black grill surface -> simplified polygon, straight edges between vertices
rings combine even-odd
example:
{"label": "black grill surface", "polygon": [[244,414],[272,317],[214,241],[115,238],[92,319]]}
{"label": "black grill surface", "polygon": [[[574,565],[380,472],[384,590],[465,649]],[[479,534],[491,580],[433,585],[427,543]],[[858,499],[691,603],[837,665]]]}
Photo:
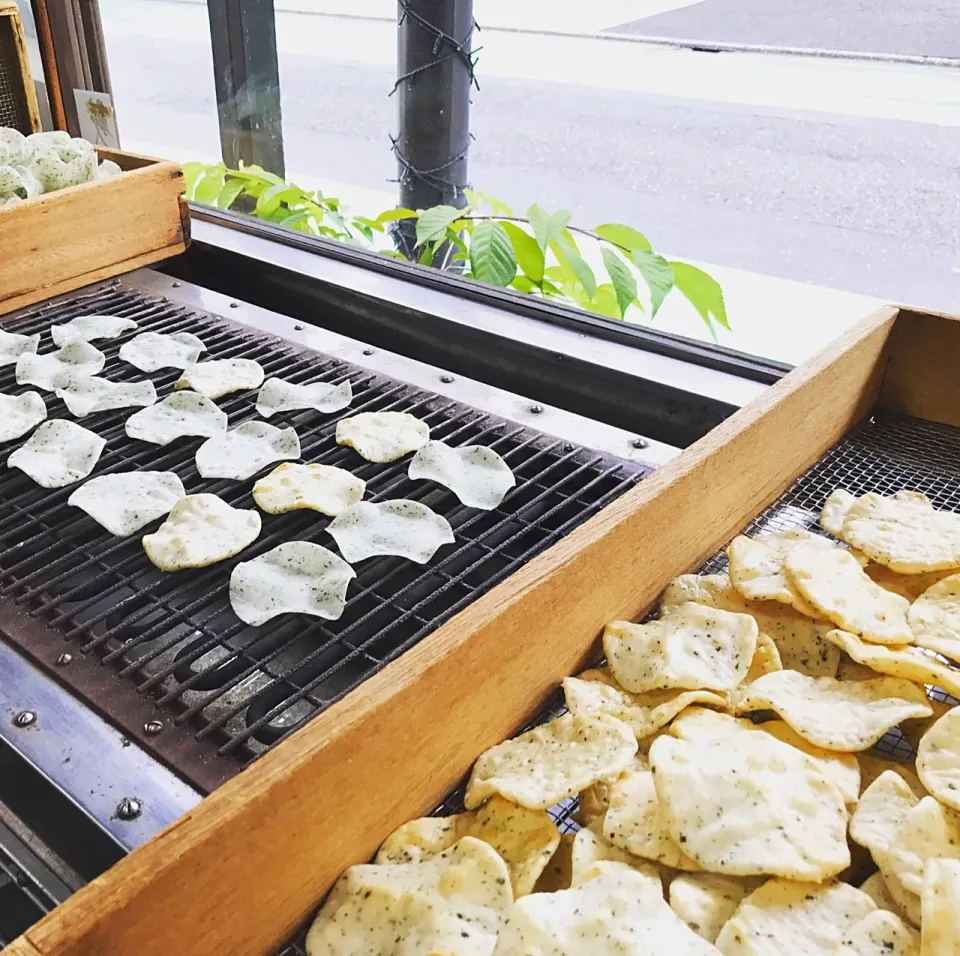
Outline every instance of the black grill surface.
{"label": "black grill surface", "polygon": [[[340,697],[636,482],[647,471],[641,466],[571,445],[403,383],[163,299],[113,289],[20,312],[3,323],[10,332],[44,332],[40,352],[52,351],[49,326],[81,314],[106,313],[137,319],[140,331],[192,331],[206,342],[205,359],[241,357],[259,360],[266,373],[300,383],[350,379],[355,397],[348,411],[333,416],[307,411],[273,417],[297,428],[305,461],[341,465],[367,481],[367,499],[412,498],[424,502],[451,522],[457,543],[442,548],[427,567],[399,558],[374,558],[358,564],[344,615],[336,623],[290,614],[258,628],[241,623],[230,609],[227,591],[231,568],[289,539],[308,539],[335,548],[325,529],[330,520],[306,510],[280,516],[263,515],[262,536],[238,557],[203,570],[164,574],[147,561],[138,538],[114,538],[82,512],[65,504],[74,487],[45,491],[17,469],[0,469],[0,595],[28,611],[29,626],[4,629],[48,665],[65,649],[79,660],[55,670],[94,703],[160,752],[200,788],[208,790]],[[381,410],[409,411],[430,424],[432,437],[457,445],[481,443],[497,450],[511,466],[518,482],[499,508],[489,513],[464,507],[445,487],[406,478],[407,461],[377,466],[334,442],[335,421],[344,415]],[[202,439],[185,439],[163,447],[126,438],[123,425],[133,408],[86,417],[81,422],[108,441],[93,475],[133,469],[174,470],[189,492],[214,492],[235,506],[254,509],[251,481],[202,480],[193,459]],[[115,341],[94,343],[108,355],[103,376],[120,382],[148,377],[116,357],[119,348],[133,333]],[[255,392],[242,392],[218,400],[232,427],[255,416]],[[165,730],[153,739],[142,734],[144,697],[166,713]],[[163,399],[180,373],[168,370],[150,375]],[[0,369],[0,391],[20,394],[12,367]],[[50,417],[70,417],[62,403],[46,393]],[[20,442],[0,448],[3,458]],[[105,666],[90,674],[91,659]]]}
{"label": "black grill surface", "polygon": [[[753,535],[788,529],[800,529],[823,533],[817,521],[826,498],[839,487],[858,495],[873,491],[888,494],[904,489],[923,491],[939,509],[960,512],[960,429],[902,416],[878,414],[855,428],[771,505],[743,529],[744,534]],[[904,763],[916,756],[911,744],[895,728],[876,744],[873,751]],[[550,809],[549,813],[562,832],[574,832],[580,828],[574,817],[578,803],[574,797]],[[539,716],[518,733],[562,715],[565,711],[561,692],[549,701]],[[442,817],[463,811],[464,785],[452,792],[435,812]],[[706,562],[698,573],[721,573],[728,567],[723,550]],[[305,956],[304,931],[282,951],[281,956]],[[956,704],[954,699],[938,688],[927,690],[930,698]]]}

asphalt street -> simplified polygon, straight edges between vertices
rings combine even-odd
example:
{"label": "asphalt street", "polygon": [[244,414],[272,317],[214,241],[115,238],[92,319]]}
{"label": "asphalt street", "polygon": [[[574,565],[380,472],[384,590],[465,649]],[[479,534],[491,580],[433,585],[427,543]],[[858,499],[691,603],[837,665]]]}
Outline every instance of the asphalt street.
{"label": "asphalt street", "polygon": [[805,0],[801,3],[790,0],[702,0],[684,8],[620,24],[611,28],[611,32],[640,34],[652,36],[763,45],[960,58],[960,6],[950,0]]}

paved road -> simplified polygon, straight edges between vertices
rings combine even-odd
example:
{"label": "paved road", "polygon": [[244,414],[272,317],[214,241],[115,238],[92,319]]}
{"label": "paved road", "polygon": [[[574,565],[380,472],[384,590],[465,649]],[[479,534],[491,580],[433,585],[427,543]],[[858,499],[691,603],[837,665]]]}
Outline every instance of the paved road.
{"label": "paved road", "polygon": [[960,58],[960,8],[955,0],[782,0],[702,0],[688,7],[618,25],[611,31],[665,37],[752,44]]}

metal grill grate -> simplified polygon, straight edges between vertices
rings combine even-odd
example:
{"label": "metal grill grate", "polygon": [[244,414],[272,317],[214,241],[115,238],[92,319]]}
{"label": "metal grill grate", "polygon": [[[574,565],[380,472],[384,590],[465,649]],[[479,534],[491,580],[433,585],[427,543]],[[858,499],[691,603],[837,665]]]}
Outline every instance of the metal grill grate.
{"label": "metal grill grate", "polygon": [[[924,491],[937,508],[960,512],[960,429],[901,416],[877,414],[853,430],[742,531],[749,535],[788,529],[819,531],[818,517],[828,495],[841,486],[858,495],[872,491],[888,494],[904,489]],[[887,734],[873,750],[902,762],[914,757],[913,748],[897,729]],[[574,797],[548,811],[562,832],[574,832],[580,828],[574,817],[578,804]],[[564,714],[562,693],[558,693],[546,706],[541,714],[520,732]],[[435,814],[445,816],[463,811],[463,784],[446,798]],[[723,550],[706,562],[700,573],[718,573],[727,569],[726,557]],[[303,932],[283,950],[281,956],[305,956]],[[932,698],[953,703],[957,702],[939,689],[929,691]]]}
{"label": "metal grill grate", "polygon": [[[136,318],[142,330],[193,331],[205,341],[211,358],[245,357],[259,360],[266,373],[299,382],[351,380],[355,397],[349,411],[407,410],[429,423],[433,437],[455,444],[480,443],[496,449],[512,467],[518,483],[499,508],[489,513],[466,508],[445,488],[406,478],[407,462],[373,465],[334,442],[335,417],[309,411],[280,416],[299,431],[304,460],[342,465],[366,481],[370,500],[405,497],[421,500],[449,520],[458,539],[425,567],[397,558],[376,558],[359,565],[343,618],[333,623],[299,615],[280,618],[259,629],[242,624],[231,611],[226,590],[232,566],[289,539],[307,539],[331,546],[326,517],[303,511],[264,517],[261,538],[237,558],[200,571],[163,575],[146,560],[138,539],[113,538],[79,510],[65,506],[72,488],[46,492],[17,470],[0,471],[0,594],[30,609],[30,616],[47,624],[30,639],[28,649],[63,638],[112,667],[122,679],[90,696],[123,723],[122,700],[138,691],[175,716],[175,725],[203,742],[205,760],[180,753],[174,763],[201,788],[209,789],[347,692],[642,477],[643,467],[568,444],[430,393],[161,299],[115,289],[18,314],[4,326],[15,332],[36,332],[80,314],[107,313]],[[137,468],[177,471],[189,493],[214,492],[235,506],[254,509],[250,482],[200,479],[192,459],[203,439],[184,440],[162,448],[126,438],[123,428],[129,408],[83,419],[108,442],[94,474]],[[232,427],[254,416],[255,392],[220,399]],[[115,358],[123,339],[106,344],[106,376],[115,380],[142,380],[143,374]],[[179,373],[169,370],[151,376],[163,397]],[[0,369],[0,390],[19,393],[12,368]],[[61,402],[48,398],[51,417],[67,415]],[[60,675],[79,683],[73,664]],[[40,351],[53,349],[45,335]],[[154,743],[167,743],[166,731]]]}
{"label": "metal grill grate", "polygon": [[21,72],[19,55],[13,31],[12,20],[9,16],[0,15],[0,127],[12,127],[27,135],[32,132],[28,108],[23,91],[23,77]]}

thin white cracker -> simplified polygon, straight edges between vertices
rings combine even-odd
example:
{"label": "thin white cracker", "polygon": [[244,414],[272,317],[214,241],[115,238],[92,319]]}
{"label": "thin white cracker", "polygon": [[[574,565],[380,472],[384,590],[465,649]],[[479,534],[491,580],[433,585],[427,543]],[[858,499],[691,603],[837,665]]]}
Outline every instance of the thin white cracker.
{"label": "thin white cracker", "polygon": [[914,640],[906,616],[910,604],[907,600],[879,586],[866,575],[856,558],[848,551],[838,548],[827,550],[804,545],[791,550],[784,559],[784,565],[792,583],[822,616],[844,629],[857,634],[874,643],[891,644],[909,644]]}
{"label": "thin white cracker", "polygon": [[26,353],[36,353],[41,339],[41,333],[26,335],[10,332],[0,329],[0,367],[16,365],[19,358]]}
{"label": "thin white cracker", "polygon": [[920,956],[920,934],[894,913],[878,909],[869,914],[852,928],[843,938],[834,951],[834,956]]}
{"label": "thin white cracker", "polygon": [[44,399],[38,392],[30,390],[16,396],[0,394],[0,442],[12,441],[28,433],[48,416]]}
{"label": "thin white cracker", "polygon": [[229,586],[229,598],[233,610],[242,621],[253,626],[259,626],[284,613],[298,613],[336,621],[345,610],[347,587],[356,574],[350,565],[337,555],[320,545],[304,541],[290,541],[282,543],[269,551],[250,560],[238,563],[232,571]]}
{"label": "thin white cracker", "polygon": [[256,539],[261,531],[261,518],[257,511],[234,508],[214,494],[194,494],[180,499],[174,506],[167,519],[156,532],[145,536],[142,541],[147,556],[160,570],[171,571],[205,567],[236,555]]}
{"label": "thin white cracker", "polygon": [[440,547],[456,541],[449,521],[418,501],[400,499],[374,503],[360,501],[341,511],[327,527],[327,531],[335,540],[345,559],[353,563],[380,555],[391,555],[405,558],[423,564],[428,563]]}
{"label": "thin white cracker", "polygon": [[365,482],[344,469],[334,466],[313,463],[309,464],[298,464],[284,462],[254,484],[252,495],[259,508],[271,514],[281,514],[300,509],[312,510],[334,517],[362,499],[365,491]]}
{"label": "thin white cracker", "polygon": [[504,459],[495,450],[478,445],[451,447],[439,441],[428,441],[417,450],[409,465],[408,476],[411,480],[430,480],[449,488],[464,505],[484,510],[491,510],[498,507],[510,489],[516,485],[516,479]]}
{"label": "thin white cracker", "polygon": [[928,862],[924,874],[922,902],[921,956],[960,956],[960,860],[937,859]]}
{"label": "thin white cracker", "polygon": [[626,725],[608,715],[577,717],[567,714],[493,747],[476,760],[467,788],[464,802],[468,810],[478,806],[495,792],[517,804],[532,809],[547,809],[602,779],[618,773],[628,766],[637,749],[637,741]]}
{"label": "thin white cracker", "polygon": [[93,478],[72,493],[66,503],[84,511],[113,535],[130,536],[155,520],[168,514],[178,500],[187,494],[178,475],[168,471],[135,471],[109,474]]}
{"label": "thin white cracker", "polygon": [[908,811],[903,823],[895,832],[886,851],[886,865],[908,892],[920,895],[923,887],[923,870],[928,859],[960,858],[960,815],[946,807],[933,797],[927,796]]}
{"label": "thin white cracker", "polygon": [[206,347],[200,338],[190,332],[160,333],[150,331],[139,334],[121,346],[118,354],[118,358],[149,374],[166,368],[183,369],[197,361]]}
{"label": "thin white cracker", "polygon": [[840,681],[834,678],[812,678],[794,671],[779,671],[762,677],[737,692],[735,706],[737,713],[774,710],[803,738],[824,749],[850,753],[868,749],[893,727],[907,719],[923,717],[933,713],[924,691],[908,680],[886,677],[862,681]]}
{"label": "thin white cracker", "polygon": [[839,537],[877,562],[899,573],[911,574],[960,567],[960,515],[935,509],[924,495],[914,492],[898,492],[890,498],[873,492],[862,496],[847,511]]}
{"label": "thin white cracker", "polygon": [[78,316],[63,324],[53,324],[50,330],[52,339],[55,345],[60,347],[70,341],[80,340],[89,342],[105,339],[112,339],[138,328],[138,323],[132,319],[110,315],[97,315]]}
{"label": "thin white cracker", "polygon": [[56,397],[63,400],[69,412],[79,419],[95,413],[127,407],[147,407],[157,402],[156,388],[150,380],[128,383],[116,382],[93,376],[73,376],[54,391]]}
{"label": "thin white cracker", "polygon": [[337,385],[324,382],[305,384],[292,383],[278,377],[272,377],[265,380],[259,391],[256,406],[257,412],[267,419],[278,413],[310,409],[329,414],[339,411],[349,406],[353,398],[351,383],[348,379]]}
{"label": "thin white cracker", "polygon": [[181,391],[169,395],[160,402],[133,414],[126,421],[125,430],[128,437],[163,445],[183,437],[212,437],[224,434],[227,428],[227,415],[212,401],[193,392]]}
{"label": "thin white cracker", "polygon": [[678,874],[669,884],[669,904],[674,911],[696,933],[711,943],[716,940],[723,927],[732,916],[743,899],[762,884],[764,877],[729,877],[712,873]]}
{"label": "thin white cracker", "polygon": [[910,811],[919,804],[919,799],[901,775],[892,769],[885,771],[865,788],[850,821],[850,835],[853,840],[870,851],[875,859],[885,857],[896,834],[905,822]]}
{"label": "thin white cracker", "polygon": [[841,653],[824,637],[833,626],[829,622],[815,621],[791,608],[776,602],[748,601],[733,588],[726,575],[689,575],[679,576],[668,586],[661,597],[660,612],[662,616],[686,601],[693,601],[735,613],[747,613],[755,619],[760,632],[768,635],[776,644],[783,668],[796,670],[815,676],[835,676]]}
{"label": "thin white cracker", "polygon": [[920,740],[917,750],[916,769],[919,777],[929,792],[946,806],[960,812],[960,709],[951,708],[933,724]]}
{"label": "thin white cracker", "polygon": [[822,528],[835,536],[839,536],[847,513],[856,500],[856,496],[845,489],[836,489],[827,498],[821,511],[819,522]]}
{"label": "thin white cracker", "polygon": [[732,586],[746,598],[752,600],[770,600],[790,606],[809,617],[817,619],[822,616],[800,594],[789,579],[784,568],[784,559],[790,551],[802,544],[821,549],[829,549],[835,547],[828,539],[814,533],[795,529],[790,529],[753,537],[739,535],[731,542],[726,551],[729,562],[729,576]]}
{"label": "thin white cracker", "polygon": [[670,688],[687,689],[730,690],[742,682],[748,672],[756,649],[757,625],[752,616],[732,613],[692,602],[688,602],[671,611],[665,618],[642,624],[614,621],[604,628],[603,646],[612,673],[622,687],[634,693]]}
{"label": "thin white cracker", "polygon": [[190,389],[210,399],[215,400],[237,391],[258,389],[264,381],[264,371],[259,363],[250,359],[234,358],[199,362],[187,366],[180,377],[174,384],[175,389]]}
{"label": "thin white cracker", "polygon": [[293,427],[281,428],[259,421],[247,421],[233,429],[207,439],[196,452],[196,466],[201,477],[246,480],[274,462],[299,458],[301,452],[299,438]]}
{"label": "thin white cracker", "polygon": [[858,889],[843,882],[833,881],[822,884],[804,883],[777,879],[768,881],[744,899],[717,938],[716,946],[724,956],[833,956],[835,948],[848,932],[875,909],[873,901]]}
{"label": "thin white cracker", "polygon": [[7,460],[7,466],[21,469],[38,484],[46,488],[64,487],[86,478],[95,467],[106,444],[105,440],[93,432],[71,421],[59,419],[43,421],[24,445],[12,452]]}
{"label": "thin white cracker", "polygon": [[18,384],[29,384],[46,391],[53,391],[68,384],[74,377],[97,374],[103,369],[106,359],[103,353],[88,343],[81,341],[74,341],[53,352],[42,354],[26,352],[19,357],[16,364],[16,380]]}
{"label": "thin white cracker", "polygon": [[366,460],[378,463],[389,463],[421,448],[429,439],[430,428],[426,423],[406,412],[365,412],[340,420],[336,427],[336,442],[351,447]]}
{"label": "thin white cracker", "polygon": [[923,592],[909,608],[908,620],[916,645],[936,652],[954,660],[960,661],[960,573],[943,578]]}

